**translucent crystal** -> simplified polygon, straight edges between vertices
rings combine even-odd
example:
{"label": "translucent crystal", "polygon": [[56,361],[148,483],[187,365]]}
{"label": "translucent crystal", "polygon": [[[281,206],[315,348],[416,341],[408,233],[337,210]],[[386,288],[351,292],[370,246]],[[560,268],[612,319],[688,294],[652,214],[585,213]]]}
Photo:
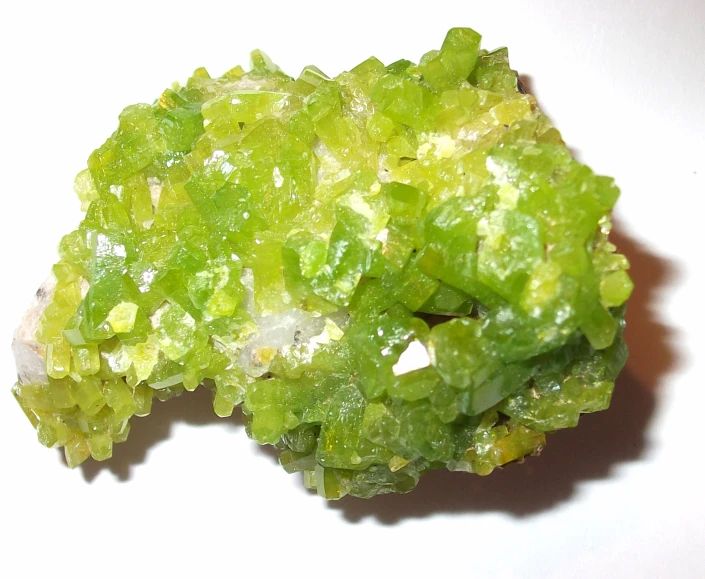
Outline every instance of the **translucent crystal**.
{"label": "translucent crystal", "polygon": [[606,409],[627,352],[622,340],[624,305],[632,290],[627,261],[609,242],[610,213],[619,193],[613,182],[576,161],[531,95],[521,93],[506,50],[480,50],[480,34],[458,27],[417,64],[405,59],[386,66],[374,57],[333,78],[310,65],[296,79],[285,74],[261,51],[252,52],[252,70],[235,67],[218,79],[199,68],[184,86],[169,87],[154,103],[129,106],[121,113],[117,130],[91,156],[73,184],[86,216],[76,230],[62,238],[53,277],[32,323],[17,335],[19,381],[13,393],[45,446],[64,448],[70,467],[88,459],[105,460],[128,434],[132,417],[149,415],[153,402],[202,387],[212,390],[215,414],[228,417],[241,403],[251,436],[260,443],[277,445],[286,471],[303,473],[304,484],[328,499],[412,490],[423,473],[436,467],[482,474],[543,449],[546,431],[575,426],[581,413]]}

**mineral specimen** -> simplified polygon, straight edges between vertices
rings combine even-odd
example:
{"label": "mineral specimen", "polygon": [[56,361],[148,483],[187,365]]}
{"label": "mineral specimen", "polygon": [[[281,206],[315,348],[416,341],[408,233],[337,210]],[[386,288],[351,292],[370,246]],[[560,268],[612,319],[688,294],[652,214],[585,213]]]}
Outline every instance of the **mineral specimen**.
{"label": "mineral specimen", "polygon": [[129,106],[120,114],[118,130],[90,156],[74,185],[86,214],[78,229],[62,238],[52,278],[40,291],[14,340],[19,379],[13,393],[46,447],[64,447],[69,466],[111,457],[113,445],[128,438],[131,417],[148,415],[154,398],[162,401],[202,386],[212,391],[215,414],[226,417],[241,403],[251,438],[277,447],[285,470],[303,473],[305,484],[329,499],[413,490],[423,472],[438,468],[482,474],[543,449],[547,432],[576,425],[581,413],[607,409],[616,377],[625,362],[623,305],[632,290],[627,261],[609,242],[610,212],[619,194],[613,182],[576,161],[531,95],[520,90],[505,49],[482,51],[478,33],[457,27],[417,64],[402,59],[388,66],[373,57],[332,79],[310,65],[295,79],[283,73],[263,52],[253,51],[251,71],[236,67],[217,79],[198,68],[185,85],[168,88],[155,103]]}

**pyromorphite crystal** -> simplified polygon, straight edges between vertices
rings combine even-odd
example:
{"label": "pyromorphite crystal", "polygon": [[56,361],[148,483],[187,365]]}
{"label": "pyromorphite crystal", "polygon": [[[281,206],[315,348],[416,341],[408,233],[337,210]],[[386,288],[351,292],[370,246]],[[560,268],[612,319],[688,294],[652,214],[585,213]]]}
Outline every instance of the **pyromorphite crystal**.
{"label": "pyromorphite crystal", "polygon": [[130,418],[149,414],[153,397],[163,400],[201,386],[213,391],[215,413],[226,417],[241,403],[253,439],[279,448],[284,469],[303,472],[305,484],[328,498],[410,491],[424,472],[439,467],[488,475],[494,468],[542,450],[546,432],[576,425],[581,413],[607,409],[616,377],[625,361],[623,305],[632,290],[627,261],[608,240],[610,212],[619,194],[613,182],[577,162],[531,96],[521,91],[504,49],[486,52],[474,30],[451,29],[440,49],[427,53],[418,65],[404,59],[387,66],[373,57],[332,79],[312,65],[295,78],[286,75],[261,52],[253,52],[251,72],[236,67],[218,79],[199,68],[185,85],[169,88],[152,104],[131,105],[120,114],[118,130],[90,156],[74,185],[86,214],[78,229],[61,239],[59,261],[15,339],[19,378],[13,392],[45,446],[64,446],[71,467],[90,457],[104,461],[128,435]]}

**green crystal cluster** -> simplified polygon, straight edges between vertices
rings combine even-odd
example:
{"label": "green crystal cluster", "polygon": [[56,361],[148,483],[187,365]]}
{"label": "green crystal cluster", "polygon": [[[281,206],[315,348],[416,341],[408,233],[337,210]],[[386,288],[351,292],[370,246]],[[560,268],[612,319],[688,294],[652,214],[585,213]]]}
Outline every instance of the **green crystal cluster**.
{"label": "green crystal cluster", "polygon": [[[580,414],[608,408],[615,379],[625,361],[623,305],[632,290],[627,261],[608,240],[610,212],[619,194],[613,182],[577,162],[531,96],[521,91],[505,50],[481,51],[478,33],[457,27],[417,64],[403,59],[387,66],[374,57],[332,79],[310,65],[295,79],[283,73],[263,52],[253,51],[251,71],[236,67],[217,79],[199,68],[184,86],[173,85],[155,103],[126,107],[115,133],[89,157],[88,168],[78,175],[75,186],[86,214],[78,229],[61,239],[54,293],[35,337],[45,353],[47,381],[15,385],[14,394],[47,447],[64,447],[69,465],[110,458],[114,443],[127,439],[131,417],[149,415],[152,403],[201,387],[212,389],[215,414],[226,417],[241,403],[251,438],[278,447],[284,469],[303,472],[305,484],[327,498],[410,491],[428,469],[445,468],[482,474],[544,448],[546,432],[577,425]],[[270,319],[295,337],[282,343],[262,329]]]}

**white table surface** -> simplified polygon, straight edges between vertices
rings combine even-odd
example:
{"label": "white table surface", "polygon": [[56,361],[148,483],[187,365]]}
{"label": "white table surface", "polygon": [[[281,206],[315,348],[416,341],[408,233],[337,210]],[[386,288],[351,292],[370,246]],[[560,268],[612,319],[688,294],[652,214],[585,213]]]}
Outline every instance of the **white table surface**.
{"label": "white table surface", "polygon": [[[705,577],[705,488],[702,471],[705,422],[704,306],[705,162],[705,4],[700,0],[583,0],[386,2],[121,2],[7,2],[0,7],[0,163],[2,275],[0,374],[5,391],[0,396],[0,577],[341,577],[357,575],[368,577]],[[69,470],[56,450],[43,449],[9,392],[16,376],[9,346],[13,329],[54,260],[57,241],[81,219],[71,183],[90,153],[115,129],[117,113],[127,104],[152,101],[174,80],[183,81],[199,65],[218,75],[238,63],[247,64],[249,49],[260,47],[292,75],[311,62],[333,75],[374,54],[387,63],[402,57],[413,59],[440,45],[448,27],[469,25],[484,34],[484,47],[509,46],[512,66],[530,78],[530,87],[578,157],[600,173],[614,176],[623,192],[616,211],[615,241],[632,262],[636,290],[629,307],[627,340],[632,353],[609,411],[584,417],[577,429],[552,435],[543,455],[484,478],[440,472],[427,475],[412,494],[328,503],[303,489],[300,477],[287,475],[269,454],[247,438],[240,420],[217,420],[202,393],[158,405],[149,419],[135,419],[129,442],[116,447],[114,459]]]}

